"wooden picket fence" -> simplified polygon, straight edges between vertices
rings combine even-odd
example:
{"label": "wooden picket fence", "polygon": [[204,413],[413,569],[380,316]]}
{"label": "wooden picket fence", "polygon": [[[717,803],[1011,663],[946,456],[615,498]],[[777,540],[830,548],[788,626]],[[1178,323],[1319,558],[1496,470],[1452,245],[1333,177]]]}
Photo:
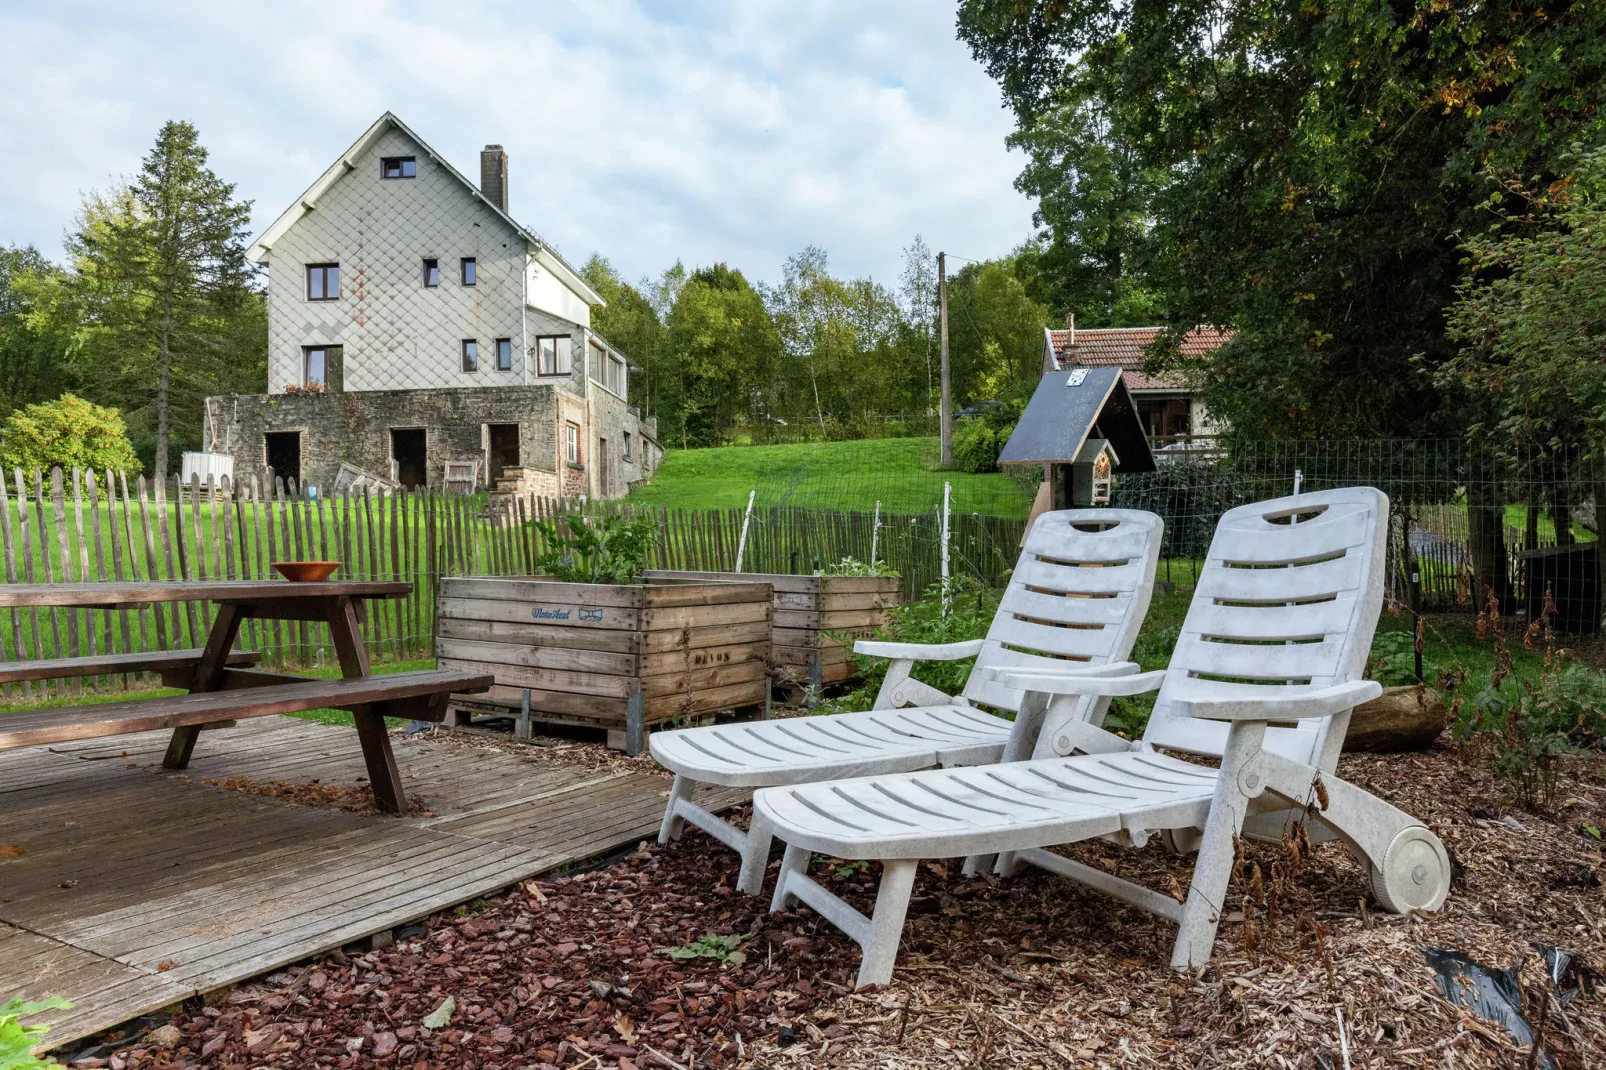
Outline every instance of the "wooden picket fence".
{"label": "wooden picket fence", "polygon": [[[437,596],[442,577],[531,574],[544,547],[534,521],[565,515],[649,515],[660,529],[650,564],[654,568],[729,571],[736,563],[744,510],[691,510],[520,497],[495,499],[425,490],[324,497],[298,492],[266,473],[230,486],[133,478],[120,473],[54,469],[0,479],[0,542],[7,583],[42,583],[273,578],[272,561],[339,560],[342,579],[405,580],[415,585],[409,598],[372,602],[363,633],[372,655],[385,661],[432,658]],[[873,539],[877,559],[903,575],[905,591],[916,595],[939,578],[940,516],[880,516],[787,507],[754,510],[742,563],[744,570],[807,574],[850,557],[868,561]],[[191,602],[122,609],[13,609],[0,616],[0,660],[25,660],[198,646],[211,623],[211,604]],[[956,514],[950,521],[950,569],[994,582],[1014,563],[1024,526],[1022,520]],[[252,620],[240,638],[269,665],[306,667],[332,664],[333,652],[322,624]],[[122,678],[7,685],[3,695],[13,701],[130,685]]]}

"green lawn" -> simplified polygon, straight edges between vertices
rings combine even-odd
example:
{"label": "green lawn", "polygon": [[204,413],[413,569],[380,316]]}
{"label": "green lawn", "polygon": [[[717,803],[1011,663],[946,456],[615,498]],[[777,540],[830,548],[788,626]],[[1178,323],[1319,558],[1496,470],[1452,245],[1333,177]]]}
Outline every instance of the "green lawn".
{"label": "green lawn", "polygon": [[[1519,532],[1526,531],[1527,511],[1525,505],[1505,505],[1503,512],[1505,525]],[[1555,525],[1548,510],[1540,510],[1537,519],[1537,533],[1541,544],[1555,542]],[[1571,526],[1575,542],[1592,542],[1596,540],[1596,534],[1575,521]]]}
{"label": "green lawn", "polygon": [[750,491],[758,490],[758,506],[789,506],[871,512],[879,499],[884,513],[913,514],[927,513],[941,504],[944,482],[952,484],[954,512],[1024,517],[1030,508],[1030,496],[1006,475],[936,471],[938,444],[935,438],[904,438],[762,446],[739,446],[669,451],[650,484],[629,495],[631,503],[674,508],[740,508],[746,505]]}

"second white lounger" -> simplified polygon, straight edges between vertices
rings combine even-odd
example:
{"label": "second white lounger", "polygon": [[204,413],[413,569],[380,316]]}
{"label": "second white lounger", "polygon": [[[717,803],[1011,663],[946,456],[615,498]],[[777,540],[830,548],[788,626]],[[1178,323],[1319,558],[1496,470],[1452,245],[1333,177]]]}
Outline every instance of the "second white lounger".
{"label": "second white lounger", "polygon": [[[1046,512],[1034,523],[986,639],[942,645],[859,642],[855,651],[893,659],[872,711],[704,727],[651,734],[649,744],[653,758],[676,775],[658,840],[676,839],[688,819],[743,855],[737,889],[753,895],[760,891],[771,842],[770,834],[743,832],[692,801],[697,784],[761,788],[942,766],[998,762],[1031,756],[1045,703],[1024,703],[1022,690],[994,680],[981,670],[1015,668],[1126,676],[1139,668],[1126,660],[1149,606],[1163,527],[1157,515],[1140,511],[1098,509]],[[916,660],[954,660],[974,656],[978,660],[962,694],[954,698],[909,677]],[[1109,700],[1094,697],[1080,704],[1077,715],[1098,722]],[[1019,713],[1013,722],[980,706]]]}
{"label": "second white lounger", "polygon": [[[1053,696],[1042,731],[1044,757],[979,768],[932,770],[761,790],[755,796],[753,826],[788,843],[771,909],[800,898],[851,936],[864,948],[859,984],[889,982],[918,860],[999,852],[1005,872],[1024,861],[1066,876],[1179,924],[1171,964],[1178,969],[1203,966],[1212,952],[1239,835],[1276,840],[1294,823],[1307,820],[1311,840],[1339,838],[1367,865],[1378,905],[1393,912],[1438,908],[1449,889],[1450,867],[1444,846],[1419,820],[1333,775],[1352,707],[1379,695],[1380,685],[1362,678],[1382,602],[1387,540],[1388,499],[1372,488],[1346,488],[1240,507],[1226,513],[1219,524],[1168,670],[1116,678],[1075,677],[1052,670],[984,670],[1029,692]],[[1046,849],[1099,836],[1140,847],[1155,833],[1199,850],[1186,904]],[[882,860],[883,874],[872,918],[865,917],[805,873],[814,852],[845,859]],[[1096,696],[1133,695],[1160,688],[1143,741],[1134,745],[1091,726],[1062,707]],[[1219,770],[1172,757],[1167,750],[1221,757]]]}

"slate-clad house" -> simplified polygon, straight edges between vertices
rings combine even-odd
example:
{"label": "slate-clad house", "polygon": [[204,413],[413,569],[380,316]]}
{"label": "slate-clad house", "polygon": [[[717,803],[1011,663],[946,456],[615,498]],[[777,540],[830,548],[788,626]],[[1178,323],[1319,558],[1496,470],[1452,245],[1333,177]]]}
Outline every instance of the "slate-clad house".
{"label": "slate-clad house", "polygon": [[[1123,383],[1137,407],[1138,415],[1150,439],[1158,446],[1216,434],[1216,429],[1198,396],[1181,374],[1169,372],[1152,375],[1143,371],[1145,350],[1165,328],[1155,327],[1078,329],[1072,316],[1067,318],[1066,330],[1044,329],[1044,373],[1077,367],[1121,367]],[[1198,328],[1185,334],[1181,346],[1183,355],[1203,355],[1221,347],[1231,338],[1231,333],[1213,328]]]}
{"label": "slate-clad house", "polygon": [[477,187],[392,114],[386,112],[266,230],[247,253],[269,273],[268,394],[206,399],[206,449],[233,455],[240,474],[268,466],[307,485],[331,488],[343,463],[406,485],[440,485],[446,462],[478,462],[481,487],[503,484],[548,495],[618,497],[650,473],[661,456],[654,422],[628,403],[631,363],[590,327],[590,313],[604,301],[557,251],[508,215],[508,157],[498,144],[485,147]]}

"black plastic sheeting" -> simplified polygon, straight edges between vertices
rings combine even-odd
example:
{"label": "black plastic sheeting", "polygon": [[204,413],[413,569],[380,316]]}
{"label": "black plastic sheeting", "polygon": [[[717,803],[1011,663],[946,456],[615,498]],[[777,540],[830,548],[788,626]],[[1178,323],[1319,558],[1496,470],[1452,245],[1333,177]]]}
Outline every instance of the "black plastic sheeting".
{"label": "black plastic sheeting", "polygon": [[[1521,957],[1508,969],[1496,969],[1480,963],[1461,952],[1424,946],[1424,955],[1436,974],[1442,992],[1451,1003],[1464,1007],[1483,1019],[1499,1025],[1521,1045],[1527,1048],[1534,1043],[1533,1027],[1522,1014],[1522,996],[1518,975],[1524,961]],[[1536,942],[1534,947],[1545,963],[1547,975],[1562,1006],[1578,997],[1579,988],[1560,989],[1573,959],[1571,952]],[[1553,1067],[1547,1055],[1541,1054],[1539,1065]]]}

